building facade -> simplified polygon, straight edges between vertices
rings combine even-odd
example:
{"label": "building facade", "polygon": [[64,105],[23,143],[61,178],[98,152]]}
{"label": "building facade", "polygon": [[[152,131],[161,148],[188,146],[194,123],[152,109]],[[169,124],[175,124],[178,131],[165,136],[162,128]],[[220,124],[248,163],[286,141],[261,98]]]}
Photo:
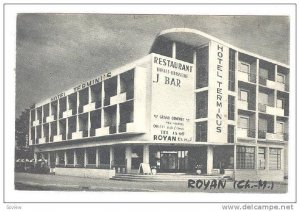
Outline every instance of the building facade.
{"label": "building facade", "polygon": [[156,37],[148,56],[73,87],[34,105],[30,113],[29,144],[33,146],[36,160],[43,158],[57,170],[75,174],[80,171],[114,169],[118,172],[129,173],[137,173],[142,162],[156,167],[158,172],[195,172],[195,168],[200,168],[205,175],[226,175],[235,179],[266,180],[282,180],[287,173],[287,162],[289,111],[289,66],[238,48],[197,30],[184,28],[176,28],[163,31]]}

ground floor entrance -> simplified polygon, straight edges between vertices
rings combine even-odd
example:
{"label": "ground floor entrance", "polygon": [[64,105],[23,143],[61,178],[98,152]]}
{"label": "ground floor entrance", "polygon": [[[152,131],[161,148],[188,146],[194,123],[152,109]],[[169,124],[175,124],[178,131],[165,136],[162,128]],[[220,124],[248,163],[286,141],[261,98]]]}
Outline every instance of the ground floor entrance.
{"label": "ground floor entrance", "polygon": [[49,166],[53,167],[82,168],[116,169],[116,173],[139,173],[140,166],[142,163],[149,164],[150,169],[156,169],[156,173],[190,173],[195,174],[196,172],[209,175],[214,174],[225,174],[230,171],[233,172],[234,162],[234,147],[229,145],[223,146],[187,146],[153,145],[114,145],[110,146],[103,146],[62,150],[47,152],[36,153],[37,160],[41,157],[47,160]]}

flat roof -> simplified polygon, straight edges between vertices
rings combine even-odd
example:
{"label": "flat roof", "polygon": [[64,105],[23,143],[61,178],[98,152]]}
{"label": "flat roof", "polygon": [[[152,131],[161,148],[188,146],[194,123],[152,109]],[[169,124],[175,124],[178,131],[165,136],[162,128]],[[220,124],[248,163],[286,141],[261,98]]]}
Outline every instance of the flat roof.
{"label": "flat roof", "polygon": [[172,29],[167,29],[160,32],[153,43],[152,48],[154,44],[159,37],[165,37],[171,40],[187,44],[193,46],[199,47],[209,42],[210,41],[214,41],[244,54],[263,60],[267,61],[274,64],[279,65],[286,68],[289,68],[289,65],[282,63],[272,59],[261,56],[252,52],[247,51],[232,45],[221,40],[215,37],[205,33],[199,30],[188,28],[170,28]]}

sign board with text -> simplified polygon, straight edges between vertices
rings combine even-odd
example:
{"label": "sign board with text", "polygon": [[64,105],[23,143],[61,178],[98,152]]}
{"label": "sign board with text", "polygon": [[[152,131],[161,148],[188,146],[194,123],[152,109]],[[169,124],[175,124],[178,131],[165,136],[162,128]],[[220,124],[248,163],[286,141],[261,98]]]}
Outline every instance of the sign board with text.
{"label": "sign board with text", "polygon": [[194,74],[195,68],[193,64],[156,54],[153,54],[152,61],[152,85],[151,126],[152,141],[181,142],[190,142],[194,141],[194,105]]}

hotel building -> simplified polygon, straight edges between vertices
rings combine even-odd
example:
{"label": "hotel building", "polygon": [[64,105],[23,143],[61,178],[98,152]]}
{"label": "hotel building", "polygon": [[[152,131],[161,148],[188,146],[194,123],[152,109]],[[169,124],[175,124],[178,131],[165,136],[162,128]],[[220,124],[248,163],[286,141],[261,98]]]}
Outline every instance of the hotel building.
{"label": "hotel building", "polygon": [[116,173],[137,173],[142,162],[156,167],[158,172],[181,172],[194,173],[197,165],[204,175],[224,175],[237,179],[282,181],[287,173],[287,157],[289,114],[289,66],[238,48],[200,31],[186,28],[173,28],[161,32],[156,38],[148,55],[138,60],[77,85],[68,90],[63,91],[33,106],[30,112],[29,144],[33,147],[36,160],[45,158],[58,174],[92,177],[111,177]]}

